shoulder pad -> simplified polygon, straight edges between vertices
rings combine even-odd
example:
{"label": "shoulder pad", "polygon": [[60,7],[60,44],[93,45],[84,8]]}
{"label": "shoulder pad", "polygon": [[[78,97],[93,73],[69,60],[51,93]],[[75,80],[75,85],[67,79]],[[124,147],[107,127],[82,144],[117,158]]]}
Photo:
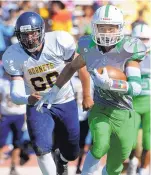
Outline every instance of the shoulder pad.
{"label": "shoulder pad", "polygon": [[85,35],[87,36],[82,36],[78,41],[78,45],[77,52],[81,54],[83,54],[85,52],[89,52],[87,51],[96,45],[92,39],[91,35]]}
{"label": "shoulder pad", "polygon": [[144,43],[139,39],[135,38],[127,37],[124,44],[123,43],[123,47],[127,52],[132,54],[131,58],[129,59],[132,60],[142,60],[146,54],[147,49]]}
{"label": "shoulder pad", "polygon": [[73,36],[68,33],[69,32],[61,31],[52,31],[54,32],[50,32],[46,34],[46,38],[45,38],[47,43],[51,49],[52,49],[56,56],[57,56],[64,60],[64,61],[69,60],[74,53],[76,49],[76,46]]}

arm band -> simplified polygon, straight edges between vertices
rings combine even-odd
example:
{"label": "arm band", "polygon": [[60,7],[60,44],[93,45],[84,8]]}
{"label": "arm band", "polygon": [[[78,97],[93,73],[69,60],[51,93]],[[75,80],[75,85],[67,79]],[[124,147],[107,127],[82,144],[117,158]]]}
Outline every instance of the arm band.
{"label": "arm band", "polygon": [[140,84],[138,82],[132,81],[134,82],[129,82],[121,80],[113,80],[113,82],[110,88],[110,90],[116,91],[117,92],[122,93],[126,95],[136,96],[140,94],[142,89]]}
{"label": "arm band", "polygon": [[128,81],[120,80],[116,80],[112,79],[110,90],[117,91],[117,92],[133,96],[136,96],[140,94],[142,89],[141,86],[141,73],[139,68],[133,67],[127,67],[126,70],[126,76],[128,77]]}
{"label": "arm band", "polygon": [[10,93],[12,101],[13,102],[18,105],[28,104],[28,99],[29,95],[26,95],[24,81],[22,80],[12,80],[11,83],[11,91]]}
{"label": "arm band", "polygon": [[111,85],[110,90],[116,91],[122,93],[127,93],[128,91],[129,85],[127,81],[122,80],[118,80],[112,79],[112,81]]}

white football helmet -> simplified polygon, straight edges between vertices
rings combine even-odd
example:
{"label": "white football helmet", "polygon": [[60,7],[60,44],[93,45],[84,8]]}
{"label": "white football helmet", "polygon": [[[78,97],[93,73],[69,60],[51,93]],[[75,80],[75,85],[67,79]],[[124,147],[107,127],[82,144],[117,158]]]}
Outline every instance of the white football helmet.
{"label": "white football helmet", "polygon": [[[96,44],[103,46],[109,46],[114,45],[123,39],[124,36],[123,31],[124,24],[123,15],[122,11],[116,7],[112,5],[106,5],[101,7],[94,13],[93,18],[91,23],[92,27],[92,38]],[[118,32],[114,33],[100,33],[97,26],[99,24],[107,24],[114,25],[118,26]]]}
{"label": "white football helmet", "polygon": [[151,28],[146,24],[140,24],[136,25],[132,31],[132,36],[137,38],[141,39],[148,49],[149,47],[150,49],[151,43]]}
{"label": "white football helmet", "polygon": [[146,24],[140,24],[136,25],[132,31],[132,36],[134,37],[147,39],[151,38],[151,31],[150,27]]}

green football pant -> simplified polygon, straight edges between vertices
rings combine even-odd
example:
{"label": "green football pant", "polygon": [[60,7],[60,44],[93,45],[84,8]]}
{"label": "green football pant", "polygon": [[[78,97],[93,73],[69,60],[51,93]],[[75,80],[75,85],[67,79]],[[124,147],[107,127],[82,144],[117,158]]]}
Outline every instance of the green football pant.
{"label": "green football pant", "polygon": [[141,118],[142,123],[143,135],[143,149],[146,150],[150,150],[150,96],[145,95],[143,96],[138,96],[133,99],[133,102],[134,108],[137,113],[137,121],[140,120],[139,118]]}
{"label": "green football pant", "polygon": [[138,132],[140,128],[141,122],[141,117],[136,111],[135,114],[135,127],[136,125],[135,129],[136,129],[134,133],[134,139],[133,150],[136,148],[137,144]]}
{"label": "green football pant", "polygon": [[107,160],[106,167],[108,174],[109,175],[120,175],[121,172],[123,168],[123,164],[124,160],[128,158],[132,149],[134,142],[135,122],[135,112],[132,110],[122,110],[113,108],[105,107],[95,104],[92,109],[90,113],[89,120],[89,126],[91,131],[93,142],[93,144],[91,150],[92,155],[96,158],[98,159],[102,158],[107,152]]}

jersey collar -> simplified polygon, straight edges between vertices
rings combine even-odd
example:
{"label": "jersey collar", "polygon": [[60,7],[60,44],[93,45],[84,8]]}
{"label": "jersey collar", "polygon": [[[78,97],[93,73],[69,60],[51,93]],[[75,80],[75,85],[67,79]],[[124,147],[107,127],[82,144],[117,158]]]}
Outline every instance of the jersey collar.
{"label": "jersey collar", "polygon": [[123,46],[124,38],[119,42],[117,43],[115,47],[118,53],[120,53],[122,46]]}
{"label": "jersey collar", "polygon": [[96,46],[96,44],[93,40],[92,38],[89,44],[89,48],[92,48]]}

